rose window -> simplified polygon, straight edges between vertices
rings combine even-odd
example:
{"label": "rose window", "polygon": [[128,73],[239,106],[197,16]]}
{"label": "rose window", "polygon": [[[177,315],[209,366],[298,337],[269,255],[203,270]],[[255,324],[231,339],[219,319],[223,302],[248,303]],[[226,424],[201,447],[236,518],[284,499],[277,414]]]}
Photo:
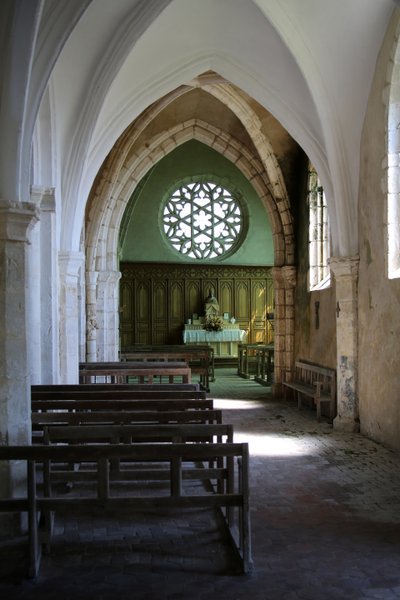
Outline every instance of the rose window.
{"label": "rose window", "polygon": [[239,204],[230,191],[220,185],[209,182],[195,182],[179,186],[165,203],[162,213],[162,224],[165,235],[172,246],[179,252],[188,257],[196,259],[206,259],[215,258],[231,251],[236,245],[243,228],[243,215]]}

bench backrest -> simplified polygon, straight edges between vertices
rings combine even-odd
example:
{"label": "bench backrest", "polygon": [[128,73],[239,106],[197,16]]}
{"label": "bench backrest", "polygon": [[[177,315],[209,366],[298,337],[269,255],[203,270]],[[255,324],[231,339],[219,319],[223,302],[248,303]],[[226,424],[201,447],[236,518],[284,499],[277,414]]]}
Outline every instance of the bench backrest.
{"label": "bench backrest", "polygon": [[294,378],[303,382],[312,384],[315,382],[322,382],[324,391],[325,389],[335,390],[336,386],[336,370],[304,361],[295,361],[295,373]]}
{"label": "bench backrest", "polygon": [[165,389],[164,387],[159,389],[156,385],[147,388],[136,389],[136,385],[104,384],[77,384],[79,385],[61,386],[54,386],[50,388],[38,389],[37,386],[32,386],[31,395],[32,402],[39,400],[72,399],[106,399],[110,400],[149,399],[207,399],[207,391],[198,389],[189,390],[185,388],[181,389]]}
{"label": "bench backrest", "polygon": [[116,444],[121,443],[156,442],[200,442],[204,441],[221,443],[225,442],[233,442],[233,426],[229,424],[194,424],[145,424],[105,425],[60,425],[44,427],[44,443],[48,444],[57,443],[111,443]]}
{"label": "bench backrest", "polygon": [[83,384],[43,384],[31,385],[31,395],[33,396],[45,393],[50,393],[54,391],[77,391],[81,390],[88,391],[93,390],[98,391],[102,390],[125,391],[149,391],[153,390],[160,391],[198,391],[201,389],[199,383],[195,382],[187,383],[182,383],[177,382],[173,383],[142,384],[138,383],[119,384],[101,383],[92,384],[88,383],[83,386]]}
{"label": "bench backrest", "polygon": [[37,431],[42,429],[46,425],[57,425],[116,424],[155,423],[222,423],[222,411],[214,409],[198,409],[200,410],[162,411],[130,411],[67,411],[33,412],[31,416],[32,424],[32,429]]}
{"label": "bench backrest", "polygon": [[191,379],[191,370],[187,363],[182,361],[176,361],[172,362],[166,361],[136,361],[134,362],[105,362],[81,363],[79,369],[79,379],[81,383],[96,383],[98,378],[111,378],[112,382],[129,382],[129,378],[135,378],[144,383],[146,379],[149,383],[153,383],[153,377],[168,377],[171,383],[174,377],[180,377],[183,383],[190,383]]}
{"label": "bench backrest", "polygon": [[172,398],[162,399],[154,399],[132,398],[127,400],[119,399],[96,399],[71,399],[39,400],[32,401],[31,406],[32,412],[43,411],[66,410],[70,411],[83,410],[99,411],[108,410],[129,410],[142,411],[146,410],[155,411],[182,410],[213,409],[213,399],[195,399],[191,398],[187,399],[176,399]]}

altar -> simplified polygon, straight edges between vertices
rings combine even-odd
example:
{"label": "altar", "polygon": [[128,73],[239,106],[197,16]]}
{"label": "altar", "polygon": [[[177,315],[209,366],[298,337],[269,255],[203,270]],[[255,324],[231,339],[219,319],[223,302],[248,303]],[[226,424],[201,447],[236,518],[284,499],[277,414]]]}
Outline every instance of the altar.
{"label": "altar", "polygon": [[187,324],[184,326],[183,337],[184,344],[207,344],[214,348],[214,357],[238,357],[238,344],[246,341],[246,331],[239,328],[238,324],[227,323],[224,327],[222,331],[206,331],[201,324]]}

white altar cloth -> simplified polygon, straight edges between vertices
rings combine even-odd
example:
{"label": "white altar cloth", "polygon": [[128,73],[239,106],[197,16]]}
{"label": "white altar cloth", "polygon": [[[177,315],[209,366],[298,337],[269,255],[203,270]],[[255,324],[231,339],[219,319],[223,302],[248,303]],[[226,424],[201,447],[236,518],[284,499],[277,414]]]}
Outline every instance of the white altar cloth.
{"label": "white altar cloth", "polygon": [[183,332],[183,339],[184,343],[196,343],[203,342],[207,343],[214,342],[242,342],[246,335],[246,331],[239,329],[227,329],[219,332],[211,331],[207,331],[203,329],[191,330],[185,330]]}

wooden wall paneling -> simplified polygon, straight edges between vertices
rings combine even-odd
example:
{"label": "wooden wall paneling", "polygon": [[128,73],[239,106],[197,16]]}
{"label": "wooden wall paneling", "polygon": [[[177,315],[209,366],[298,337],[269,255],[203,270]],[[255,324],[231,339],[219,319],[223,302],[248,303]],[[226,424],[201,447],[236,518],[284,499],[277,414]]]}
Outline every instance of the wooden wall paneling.
{"label": "wooden wall paneling", "polygon": [[273,336],[266,318],[267,312],[273,312],[274,295],[271,269],[267,267],[239,267],[210,264],[204,265],[167,264],[121,263],[120,320],[121,348],[135,344],[143,344],[182,343],[183,324],[196,313],[200,316],[204,314],[204,304],[212,287],[219,301],[221,313],[228,312],[230,316],[234,316],[240,328],[248,331],[247,342],[261,342],[272,341]]}
{"label": "wooden wall paneling", "polygon": [[204,302],[202,296],[203,295],[200,278],[194,278],[192,279],[185,278],[184,291],[184,309],[185,313],[183,323],[194,314],[202,315],[204,311]]}
{"label": "wooden wall paneling", "polygon": [[250,289],[249,280],[244,278],[239,278],[235,280],[235,309],[236,313],[235,317],[239,325],[240,329],[243,329],[247,331],[247,343],[252,343],[252,325],[250,309]]}
{"label": "wooden wall paneling", "polygon": [[251,279],[250,283],[251,289],[251,303],[252,325],[252,342],[256,343],[265,341],[266,337],[266,279]]}
{"label": "wooden wall paneling", "polygon": [[185,287],[183,279],[181,280],[169,281],[169,300],[168,304],[169,308],[169,316],[168,339],[165,343],[176,344],[181,344],[183,341],[183,324],[185,320]]}
{"label": "wooden wall paneling", "polygon": [[220,310],[222,317],[224,313],[229,313],[229,317],[230,319],[233,315],[236,319],[235,307],[234,280],[233,278],[231,279],[221,279],[219,282],[219,286],[217,298],[218,298],[220,305]]}
{"label": "wooden wall paneling", "polygon": [[136,280],[135,293],[135,316],[134,321],[135,343],[140,344],[151,344],[151,324],[152,318],[151,309],[152,305],[151,300],[152,295],[151,292],[151,280]]}
{"label": "wooden wall paneling", "polygon": [[167,282],[166,278],[161,280],[154,280],[152,283],[152,320],[149,325],[151,332],[150,338],[151,338],[153,344],[164,344],[168,343],[169,330],[168,315],[169,310],[168,301],[168,295]]}
{"label": "wooden wall paneling", "polygon": [[133,316],[134,313],[133,308],[133,282],[130,280],[125,280],[121,282],[120,291],[120,341],[121,347],[130,346],[133,342],[132,330]]}

